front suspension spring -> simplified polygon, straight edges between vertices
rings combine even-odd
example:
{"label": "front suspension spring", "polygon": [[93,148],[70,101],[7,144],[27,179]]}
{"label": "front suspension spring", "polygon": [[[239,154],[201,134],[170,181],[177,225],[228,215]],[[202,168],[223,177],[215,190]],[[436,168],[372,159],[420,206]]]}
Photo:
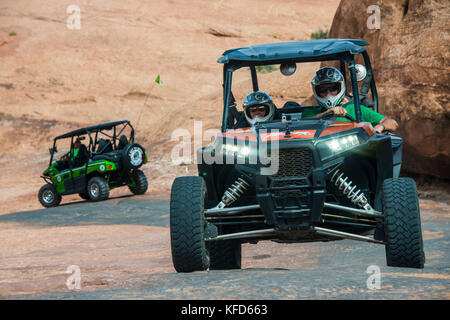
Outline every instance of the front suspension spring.
{"label": "front suspension spring", "polygon": [[239,199],[240,196],[247,190],[250,185],[249,183],[242,178],[239,178],[225,191],[220,203],[218,204],[217,208],[222,208],[227,206]]}
{"label": "front suspension spring", "polygon": [[348,181],[348,177],[344,177],[344,173],[337,169],[336,169],[331,178],[331,182],[335,184],[352,202],[353,203],[366,210],[373,210],[363,192],[359,189],[355,191],[357,187],[356,185],[352,185],[352,181]]}

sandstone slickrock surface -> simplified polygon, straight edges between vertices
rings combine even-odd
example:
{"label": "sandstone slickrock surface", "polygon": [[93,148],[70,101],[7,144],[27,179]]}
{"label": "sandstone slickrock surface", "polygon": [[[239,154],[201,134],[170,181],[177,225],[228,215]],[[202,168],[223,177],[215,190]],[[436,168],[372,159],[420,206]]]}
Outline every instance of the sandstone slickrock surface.
{"label": "sandstone slickrock surface", "polygon": [[[375,74],[380,102],[380,112],[397,120],[400,125],[398,134],[404,138],[403,168],[412,172],[431,175],[441,178],[450,179],[450,107],[449,103],[450,91],[449,87],[450,79],[450,0],[396,0],[382,1],[364,0],[360,1],[342,0],[335,14],[332,26],[329,33],[329,38],[359,38],[367,40],[370,44],[368,48]],[[369,29],[366,21],[373,22],[375,11],[367,10],[370,5],[377,5],[380,10],[380,29]]]}

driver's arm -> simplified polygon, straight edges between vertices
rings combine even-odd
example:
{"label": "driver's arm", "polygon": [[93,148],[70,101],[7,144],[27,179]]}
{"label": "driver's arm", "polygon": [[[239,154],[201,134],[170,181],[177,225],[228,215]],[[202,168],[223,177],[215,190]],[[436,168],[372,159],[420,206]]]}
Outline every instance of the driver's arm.
{"label": "driver's arm", "polygon": [[339,117],[345,117],[347,114],[346,108],[338,106],[327,110],[312,117],[310,118],[320,118],[327,114],[334,113],[334,116]]}
{"label": "driver's arm", "polygon": [[398,123],[393,119],[392,119],[385,117],[380,122],[380,123],[374,126],[374,130],[380,133],[386,130],[387,131],[394,132],[398,127]]}

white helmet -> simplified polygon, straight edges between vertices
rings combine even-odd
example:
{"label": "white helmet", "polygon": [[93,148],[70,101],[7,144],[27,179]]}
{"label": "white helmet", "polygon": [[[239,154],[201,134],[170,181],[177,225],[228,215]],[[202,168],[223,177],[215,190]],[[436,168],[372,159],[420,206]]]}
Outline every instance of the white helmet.
{"label": "white helmet", "polygon": [[[316,99],[320,106],[328,109],[332,108],[336,106],[343,100],[346,90],[344,78],[341,72],[337,69],[333,67],[327,66],[326,67],[320,68],[315,74],[312,80],[312,87],[314,95]],[[321,84],[336,83],[337,85],[338,95],[333,95],[329,94],[325,97],[321,97],[319,91]]]}
{"label": "white helmet", "polygon": [[[275,108],[271,98],[266,92],[261,91],[257,91],[249,94],[246,98],[243,105],[244,112],[246,120],[252,125],[258,122],[263,122],[268,121],[273,119],[275,112]],[[254,118],[251,117],[249,108],[253,106],[263,106],[267,109],[264,117],[257,116]]]}

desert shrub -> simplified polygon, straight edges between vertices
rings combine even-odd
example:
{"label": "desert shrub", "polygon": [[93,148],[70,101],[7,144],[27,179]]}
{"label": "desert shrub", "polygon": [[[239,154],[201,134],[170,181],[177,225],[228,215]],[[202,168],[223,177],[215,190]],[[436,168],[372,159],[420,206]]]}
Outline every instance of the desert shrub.
{"label": "desert shrub", "polygon": [[263,66],[256,66],[255,68],[257,72],[265,73],[269,73],[274,71],[278,68],[277,67],[276,65],[267,65]]}
{"label": "desert shrub", "polygon": [[325,29],[319,28],[318,30],[312,33],[311,34],[311,39],[322,39],[327,38],[329,29]]}

